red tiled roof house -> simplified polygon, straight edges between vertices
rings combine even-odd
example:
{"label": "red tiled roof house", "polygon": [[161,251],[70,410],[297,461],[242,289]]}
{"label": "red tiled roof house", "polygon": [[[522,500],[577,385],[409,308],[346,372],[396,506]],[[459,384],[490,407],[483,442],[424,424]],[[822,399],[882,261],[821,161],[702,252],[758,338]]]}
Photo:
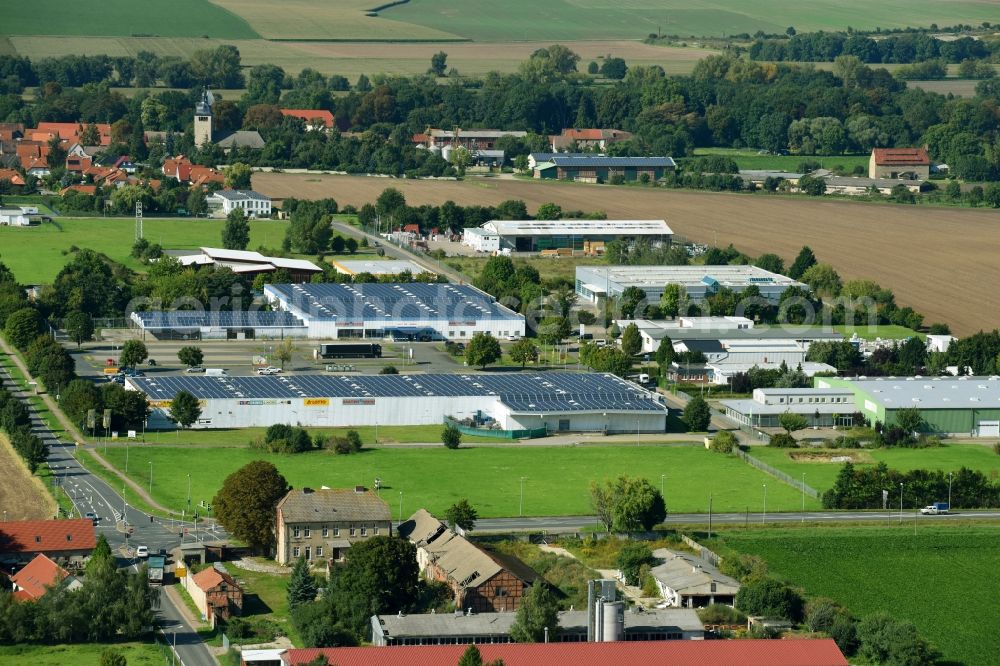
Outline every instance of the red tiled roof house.
{"label": "red tiled roof house", "polygon": [[13,598],[18,601],[31,601],[40,599],[51,589],[68,579],[67,586],[71,589],[79,588],[82,584],[76,579],[71,577],[69,573],[45,555],[39,554],[31,562],[11,577],[11,581],[13,585]]}
{"label": "red tiled roof house", "polygon": [[869,178],[876,179],[890,179],[925,180],[929,178],[930,170],[930,159],[926,148],[875,148],[872,152],[869,164]]}
{"label": "red tiled roof house", "polygon": [[242,612],[243,602],[243,591],[234,578],[224,571],[211,567],[192,575],[190,573],[182,579],[185,588],[198,608],[210,624],[214,627],[216,618],[227,619]]}
{"label": "red tiled roof house", "polygon": [[90,555],[96,545],[96,537],[92,521],[88,519],[13,521],[0,523],[0,562],[20,564],[26,564],[39,554],[43,554],[61,564],[78,565]]}

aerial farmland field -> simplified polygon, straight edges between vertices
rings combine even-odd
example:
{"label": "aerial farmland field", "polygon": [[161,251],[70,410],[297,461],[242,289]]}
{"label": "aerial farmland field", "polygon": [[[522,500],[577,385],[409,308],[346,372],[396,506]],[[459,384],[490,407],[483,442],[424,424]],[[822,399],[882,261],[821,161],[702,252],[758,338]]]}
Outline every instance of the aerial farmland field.
{"label": "aerial farmland field", "polygon": [[542,203],[554,202],[569,210],[605,211],[610,219],[665,219],[676,234],[695,241],[732,245],[753,256],[774,251],[791,261],[803,245],[809,244],[822,262],[831,263],[843,279],[870,278],[895,291],[897,302],[925,314],[928,322],[948,322],[955,334],[964,335],[1000,326],[1000,295],[994,286],[1000,282],[1000,272],[994,252],[998,216],[994,210],[866,203],[844,200],[758,194],[731,194],[573,183],[471,178],[464,181],[428,181],[308,174],[254,174],[254,188],[273,197],[335,198],[340,205],[372,203],[386,186],[400,189],[410,205],[440,204],[447,200],[493,205],[509,199],[523,199],[532,212]]}
{"label": "aerial farmland field", "polygon": [[99,7],[83,8],[78,4],[62,0],[36,0],[32,2],[8,2],[3,4],[3,20],[0,24],[0,34],[7,35],[114,36],[207,37],[234,39],[259,37],[255,31],[239,16],[207,0],[157,0],[142,2],[130,0],[105,0]]}
{"label": "aerial farmland field", "polygon": [[858,618],[881,610],[911,622],[943,653],[944,663],[972,666],[995,663],[1000,650],[1000,635],[994,628],[1000,625],[1000,605],[996,604],[995,572],[1000,565],[1000,525],[953,526],[939,527],[927,519],[920,521],[915,535],[912,517],[902,524],[886,527],[819,528],[754,530],[744,533],[737,530],[726,531],[710,548],[758,555],[767,560],[771,573],[805,589],[811,595],[837,599]]}

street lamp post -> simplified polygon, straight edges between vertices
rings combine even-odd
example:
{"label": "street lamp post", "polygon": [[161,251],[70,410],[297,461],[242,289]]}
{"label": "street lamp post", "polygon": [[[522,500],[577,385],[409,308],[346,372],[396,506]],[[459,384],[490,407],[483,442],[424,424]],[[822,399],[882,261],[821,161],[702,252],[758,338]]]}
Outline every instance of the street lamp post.
{"label": "street lamp post", "polygon": [[952,508],[952,490],[953,472],[949,472],[949,480],[948,503],[948,510],[950,511]]}
{"label": "street lamp post", "polygon": [[519,516],[523,516],[524,492],[524,483],[527,477],[522,476],[520,479],[520,489],[519,512]]}
{"label": "street lamp post", "polygon": [[712,530],[713,524],[712,520],[713,516],[713,495],[714,494],[710,493],[709,510],[709,525],[708,538],[710,539],[712,534]]}
{"label": "street lamp post", "polygon": [[126,454],[125,467],[124,471],[127,476],[128,471],[129,449],[128,437],[127,439],[126,437]]}
{"label": "street lamp post", "polygon": [[402,524],[403,500],[403,492],[401,489],[399,492],[399,523]]}
{"label": "street lamp post", "polygon": [[899,521],[902,525],[903,517],[903,484],[901,481],[900,486],[900,514]]}
{"label": "street lamp post", "polygon": [[150,472],[149,475],[149,490],[150,496],[152,492],[153,472],[153,462],[149,461]]}
{"label": "street lamp post", "polygon": [[189,472],[187,475],[188,488],[187,491],[187,506],[190,507],[191,503],[191,476]]}
{"label": "street lamp post", "polygon": [[762,525],[766,520],[766,504],[767,488],[767,484],[763,484],[763,500],[762,521]]}
{"label": "street lamp post", "polygon": [[661,497],[663,497],[664,489],[664,484],[665,474],[661,474],[661,483],[660,485]]}
{"label": "street lamp post", "polygon": [[801,487],[802,495],[802,522],[804,522],[805,502],[805,472],[803,472],[802,475]]}

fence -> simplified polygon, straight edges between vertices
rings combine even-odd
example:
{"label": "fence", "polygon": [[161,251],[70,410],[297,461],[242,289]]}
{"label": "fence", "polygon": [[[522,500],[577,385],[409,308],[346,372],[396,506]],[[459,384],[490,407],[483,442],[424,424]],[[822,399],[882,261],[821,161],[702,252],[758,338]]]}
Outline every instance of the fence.
{"label": "fence", "polygon": [[736,455],[745,462],[778,479],[794,487],[810,497],[819,498],[819,491],[805,484],[799,479],[797,479],[771,466],[741,450],[737,450]]}
{"label": "fence", "polygon": [[544,427],[531,429],[515,430],[498,430],[472,427],[461,424],[458,422],[446,417],[444,421],[446,425],[450,426],[467,435],[485,437],[508,440],[543,437],[547,435],[547,429]]}
{"label": "fence", "polygon": [[717,567],[721,565],[723,558],[711,550],[703,546],[686,535],[681,535],[682,541],[698,553],[702,559]]}

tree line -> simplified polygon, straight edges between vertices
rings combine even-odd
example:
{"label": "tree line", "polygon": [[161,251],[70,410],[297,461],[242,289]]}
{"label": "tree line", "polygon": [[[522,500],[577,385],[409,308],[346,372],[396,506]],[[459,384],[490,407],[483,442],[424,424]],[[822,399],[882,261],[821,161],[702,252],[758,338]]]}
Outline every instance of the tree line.
{"label": "tree line", "polygon": [[[453,80],[442,86],[434,76],[376,76],[359,83],[345,95],[287,98],[333,112],[339,132],[352,131],[352,136],[301,131],[301,120],[279,118],[274,106],[286,103],[286,92],[329,89],[330,80],[311,72],[292,77],[271,64],[250,69],[246,94],[237,100],[218,99],[213,112],[220,129],[259,129],[267,145],[260,151],[234,150],[227,159],[246,163],[382,173],[444,175],[454,168],[432,152],[414,149],[410,136],[429,127],[489,127],[530,131],[528,138],[499,142],[512,158],[544,147],[547,135],[569,127],[614,127],[633,132],[634,139],[607,147],[610,154],[689,156],[695,147],[716,146],[788,150],[790,124],[803,119],[832,118],[853,131],[857,148],[929,144],[933,159],[948,163],[959,177],[983,170],[996,178],[996,123],[990,108],[1000,97],[1000,82],[983,80],[975,98],[953,98],[908,87],[884,69],[868,67],[860,56],[841,55],[832,73],[783,63],[760,63],[725,55],[705,57],[687,76],[668,76],[660,67],[634,66],[614,85],[596,85],[589,76],[576,72],[578,57],[563,47],[551,47],[531,56],[516,73]],[[108,122],[130,150],[120,152],[144,159],[143,131],[154,130],[178,132],[172,147],[203,163],[216,163],[225,158],[214,145],[195,151],[190,127],[197,91],[144,93],[127,100],[104,81],[81,90],[43,82],[37,99],[28,101],[16,93],[0,96],[0,120],[31,123],[41,120]],[[24,69],[6,59],[0,71]]]}
{"label": "tree line", "polygon": [[[822,502],[826,509],[882,509],[903,501],[907,509],[911,509],[942,501],[951,497],[953,505],[965,508],[994,508],[1000,505],[1000,485],[981,472],[963,467],[952,474],[939,470],[916,469],[903,472],[891,469],[883,462],[873,467],[858,468],[848,461],[841,468],[833,487],[823,493]],[[883,491],[888,491],[887,499],[883,500]]]}
{"label": "tree line", "polygon": [[871,64],[884,63],[910,64],[923,61],[941,59],[948,63],[957,63],[972,59],[988,59],[1000,52],[1000,39],[976,39],[966,36],[951,40],[940,39],[926,33],[905,33],[876,38],[857,33],[820,32],[798,33],[784,39],[757,39],[749,46],[748,53],[753,60],[764,61],[786,61],[831,62],[841,55],[855,56],[862,62]]}

